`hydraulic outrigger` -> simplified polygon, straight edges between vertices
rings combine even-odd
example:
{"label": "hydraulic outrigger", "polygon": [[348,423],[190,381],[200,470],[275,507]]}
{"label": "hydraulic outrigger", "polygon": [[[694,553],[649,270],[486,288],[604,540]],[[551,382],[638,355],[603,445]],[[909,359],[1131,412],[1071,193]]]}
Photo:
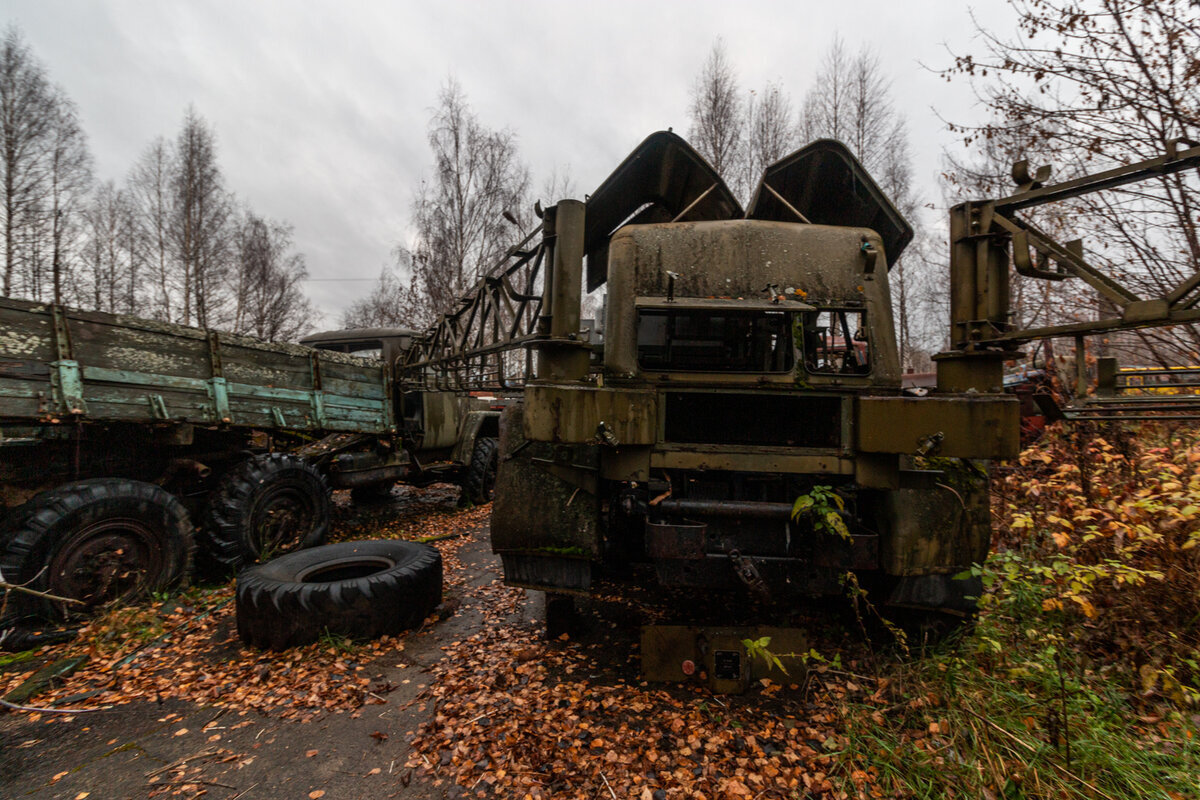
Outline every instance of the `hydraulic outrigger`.
{"label": "hydraulic outrigger", "polygon": [[[1029,222],[1016,216],[1017,212],[1200,167],[1200,145],[1181,139],[1168,142],[1163,156],[1052,185],[1044,185],[1051,171],[1046,165],[1031,173],[1025,160],[1014,165],[1013,175],[1020,191],[1005,198],[962,203],[950,211],[951,351],[939,355],[939,387],[946,388],[982,381],[994,381],[1004,362],[1016,357],[1019,346],[1030,341],[1066,337],[1075,339],[1074,403],[1066,409],[1068,418],[1112,419],[1185,412],[1190,419],[1200,407],[1200,396],[1182,395],[1119,397],[1122,390],[1138,388],[1136,383],[1123,378],[1113,359],[1102,359],[1098,367],[1097,393],[1089,397],[1085,337],[1200,321],[1200,243],[1192,242],[1194,270],[1170,290],[1157,296],[1143,297],[1114,276],[1086,261],[1081,240],[1059,243]],[[1115,314],[1050,326],[1020,328],[1012,323],[1010,295],[1014,274],[1036,280],[1061,281],[1075,277],[1092,288]],[[1139,370],[1138,378],[1180,377],[1180,372],[1170,370]]]}

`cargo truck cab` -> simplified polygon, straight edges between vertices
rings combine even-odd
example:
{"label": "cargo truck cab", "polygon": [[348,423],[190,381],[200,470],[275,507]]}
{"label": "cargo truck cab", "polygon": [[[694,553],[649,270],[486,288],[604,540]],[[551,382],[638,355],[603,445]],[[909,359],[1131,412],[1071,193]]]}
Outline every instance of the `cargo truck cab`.
{"label": "cargo truck cab", "polygon": [[[705,161],[673,133],[650,136],[584,203],[562,201],[545,215],[555,268],[543,307],[548,311],[537,379],[526,384],[523,406],[506,413],[501,426],[502,457],[492,521],[492,547],[501,556],[507,582],[564,597],[591,592],[594,578],[647,564],[659,585],[707,598],[713,590],[742,591],[784,608],[798,596],[843,593],[848,572],[884,589],[880,602],[966,614],[977,588],[953,577],[986,556],[990,533],[985,472],[965,460],[1012,456],[1017,452],[1016,408],[1012,399],[989,387],[922,398],[903,396],[887,273],[913,232],[844,145],[820,140],[769,167],[745,212]],[[589,290],[607,286],[605,338],[598,368],[577,356],[578,292],[584,260]],[[917,468],[929,456],[945,456],[935,468]]]}

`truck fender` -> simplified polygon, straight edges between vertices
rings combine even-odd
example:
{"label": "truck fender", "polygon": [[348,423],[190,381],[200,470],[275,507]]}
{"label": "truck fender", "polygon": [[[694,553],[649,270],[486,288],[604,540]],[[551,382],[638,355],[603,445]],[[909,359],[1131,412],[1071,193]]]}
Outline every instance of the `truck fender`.
{"label": "truck fender", "polygon": [[461,431],[452,454],[452,460],[465,466],[469,466],[474,452],[477,439],[481,437],[498,438],[499,434],[499,412],[490,410],[478,410],[468,412],[464,418]]}

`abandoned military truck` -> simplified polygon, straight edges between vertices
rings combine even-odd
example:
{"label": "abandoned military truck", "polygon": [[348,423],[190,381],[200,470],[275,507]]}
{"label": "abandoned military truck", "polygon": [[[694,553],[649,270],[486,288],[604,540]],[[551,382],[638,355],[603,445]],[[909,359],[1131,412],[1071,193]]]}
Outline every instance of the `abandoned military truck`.
{"label": "abandoned military truck", "polygon": [[[391,365],[413,341],[414,333],[395,329],[343,331],[309,337],[313,347],[259,341],[229,334],[113,314],[73,310],[62,306],[0,298],[0,571],[4,582],[95,606],[167,586],[188,574],[194,553],[215,570],[230,570],[295,549],[323,543],[328,529],[330,487],[376,494],[401,480],[417,484],[446,479],[462,483],[471,501],[490,498],[498,424],[496,401],[452,393],[400,392]],[[3,628],[22,617],[44,615],[55,606],[27,593],[8,591]]]}
{"label": "abandoned military truck", "polygon": [[[797,596],[842,593],[849,572],[887,605],[968,614],[978,587],[954,577],[987,555],[990,533],[985,460],[1013,456],[1019,447],[1016,399],[1003,395],[998,360],[979,368],[948,353],[940,363],[939,389],[921,398],[903,393],[887,273],[913,235],[911,229],[848,150],[836,141],[818,141],[769,167],[745,211],[701,156],[668,131],[652,135],[584,202],[565,200],[546,210],[542,230],[549,264],[536,378],[525,385],[523,402],[502,415],[499,472],[490,530],[508,584],[547,591],[550,609],[593,590],[599,577],[645,579],[689,593],[702,608],[713,590],[735,590],[784,605]],[[588,291],[607,286],[602,345],[587,345],[577,331],[584,264]]]}

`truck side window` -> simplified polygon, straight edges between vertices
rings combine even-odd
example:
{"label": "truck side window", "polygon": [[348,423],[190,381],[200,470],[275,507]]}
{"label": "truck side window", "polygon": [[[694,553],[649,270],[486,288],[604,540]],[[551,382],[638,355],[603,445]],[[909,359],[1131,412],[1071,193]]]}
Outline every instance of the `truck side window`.
{"label": "truck side window", "polygon": [[797,339],[801,343],[807,372],[817,374],[843,374],[862,375],[871,372],[870,353],[864,311],[855,309],[824,309],[816,311],[803,312],[799,317],[802,328]]}
{"label": "truck side window", "polygon": [[638,348],[639,366],[648,370],[712,372],[789,372],[794,362],[792,342],[788,332],[791,326],[791,313],[783,311],[746,311],[679,308],[675,309],[642,309],[638,317]]}
{"label": "truck side window", "polygon": [[383,345],[382,341],[372,340],[352,343],[348,346],[348,352],[359,357],[376,360],[383,358]]}
{"label": "truck side window", "polygon": [[347,342],[318,342],[311,345],[314,349],[319,349],[352,354],[363,358],[375,360],[381,359],[383,355],[383,343],[378,340],[362,340]]}

